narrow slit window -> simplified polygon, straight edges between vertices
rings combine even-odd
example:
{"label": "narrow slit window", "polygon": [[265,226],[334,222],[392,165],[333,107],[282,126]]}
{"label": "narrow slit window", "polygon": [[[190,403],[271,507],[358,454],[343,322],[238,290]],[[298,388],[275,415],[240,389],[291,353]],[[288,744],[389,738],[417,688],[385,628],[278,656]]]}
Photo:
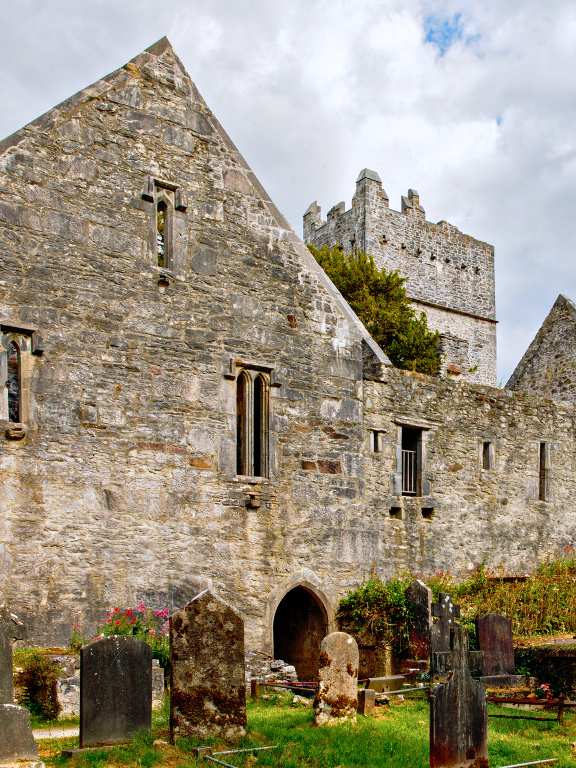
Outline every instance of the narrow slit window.
{"label": "narrow slit window", "polygon": [[167,267],[167,231],[168,209],[166,204],[162,199],[157,203],[156,212],[156,236],[157,258],[157,263],[159,267]]}
{"label": "narrow slit window", "polygon": [[487,470],[493,469],[493,453],[492,444],[489,442],[483,442],[482,447],[482,469]]}
{"label": "narrow slit window", "polygon": [[538,499],[541,501],[548,501],[548,472],[549,468],[548,453],[548,445],[544,442],[540,442],[539,447],[539,484]]}
{"label": "narrow slit window", "polygon": [[382,433],[378,430],[372,430],[370,434],[370,443],[371,451],[375,453],[380,453],[382,450]]}
{"label": "narrow slit window", "polygon": [[21,370],[20,351],[18,346],[15,342],[11,342],[8,347],[7,354],[7,380],[8,402],[8,418],[10,422],[17,423],[21,422]]}

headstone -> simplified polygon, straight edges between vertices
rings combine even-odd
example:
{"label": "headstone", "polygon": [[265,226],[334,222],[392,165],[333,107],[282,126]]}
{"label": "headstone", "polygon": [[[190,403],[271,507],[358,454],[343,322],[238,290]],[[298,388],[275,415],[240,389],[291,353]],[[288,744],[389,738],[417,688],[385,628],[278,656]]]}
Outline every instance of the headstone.
{"label": "headstone", "polygon": [[8,703],[12,704],[14,700],[13,683],[12,640],[19,640],[24,638],[24,625],[15,615],[7,610],[7,608],[0,606],[0,704]]}
{"label": "headstone", "polygon": [[369,716],[373,714],[376,706],[376,690],[368,688],[358,690],[358,714]]}
{"label": "headstone", "polygon": [[415,580],[406,591],[406,597],[411,606],[412,618],[412,624],[410,632],[410,649],[415,659],[421,659],[428,658],[430,654],[430,636],[432,625],[432,590],[419,580]]}
{"label": "headstone", "polygon": [[476,621],[477,634],[479,646],[483,653],[483,674],[488,676],[497,675],[506,675],[514,673],[514,655],[512,635],[512,624],[510,619],[495,613],[490,613],[480,617]]}
{"label": "headstone", "polygon": [[152,703],[153,707],[160,707],[163,702],[165,690],[165,677],[164,668],[160,664],[158,659],[152,659]]}
{"label": "headstone", "polygon": [[466,631],[459,625],[455,624],[450,628],[452,663],[451,678],[445,683],[433,686],[430,696],[430,768],[488,768],[487,737],[487,713],[485,692],[482,684],[471,677],[468,667],[468,652]]}
{"label": "headstone", "polygon": [[184,736],[234,738],[245,734],[246,721],[245,665],[244,646],[244,624],[240,616],[206,589],[170,618],[170,643],[171,653],[170,694],[171,698],[170,725],[171,740]]}
{"label": "headstone", "polygon": [[355,721],[358,702],[358,689],[357,685],[358,675],[359,654],[357,644],[353,637],[343,632],[333,632],[323,639],[320,648],[319,671],[319,687],[314,701],[315,719],[316,725],[332,725],[346,720]]}
{"label": "headstone", "polygon": [[3,703],[0,707],[0,761],[9,760],[36,760],[38,756],[37,749],[30,725],[30,716],[28,710],[15,704]]}
{"label": "headstone", "polygon": [[432,605],[432,614],[438,620],[432,625],[431,632],[431,672],[434,674],[442,673],[450,668],[451,638],[451,630],[455,623],[455,619],[460,616],[460,607],[453,604],[450,596],[445,593],[440,593],[439,602]]}
{"label": "headstone", "polygon": [[13,674],[12,641],[24,638],[24,625],[18,618],[5,607],[0,606],[0,760],[36,760],[38,755],[30,724],[30,718],[28,710],[13,703]]}
{"label": "headstone", "polygon": [[119,636],[99,639],[81,648],[80,660],[80,748],[128,742],[138,731],[151,729],[152,689],[152,666],[151,649],[146,643],[133,637]]}

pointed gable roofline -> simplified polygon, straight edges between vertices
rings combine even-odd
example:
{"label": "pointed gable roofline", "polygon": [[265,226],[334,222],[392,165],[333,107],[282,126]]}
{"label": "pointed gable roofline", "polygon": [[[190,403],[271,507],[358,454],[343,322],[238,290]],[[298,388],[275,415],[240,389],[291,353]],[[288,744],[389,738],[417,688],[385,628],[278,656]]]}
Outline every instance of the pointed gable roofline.
{"label": "pointed gable roofline", "polygon": [[576,304],[570,299],[563,294],[559,294],[537,332],[504,387],[508,389],[521,389],[521,381],[532,361],[537,358],[548,334],[549,334],[556,315],[560,312],[567,311],[576,326]]}
{"label": "pointed gable roofline", "polygon": [[[285,235],[295,248],[308,269],[337,303],[345,317],[357,331],[365,345],[369,349],[377,363],[388,366],[392,365],[389,359],[368,332],[342,295],[316,261],[308,249],[275,205],[246,161],[206,103],[194,85],[197,95],[206,107],[214,128],[245,169],[252,185],[280,229],[285,230]],[[16,146],[32,132],[50,127],[61,113],[70,111],[85,103],[101,96],[121,79],[129,77],[127,70],[130,65],[138,66],[147,56],[162,57],[167,51],[173,56],[185,76],[191,79],[185,67],[175,52],[168,38],[164,36],[124,65],[63,101],[9,136],[0,141],[0,156]]]}

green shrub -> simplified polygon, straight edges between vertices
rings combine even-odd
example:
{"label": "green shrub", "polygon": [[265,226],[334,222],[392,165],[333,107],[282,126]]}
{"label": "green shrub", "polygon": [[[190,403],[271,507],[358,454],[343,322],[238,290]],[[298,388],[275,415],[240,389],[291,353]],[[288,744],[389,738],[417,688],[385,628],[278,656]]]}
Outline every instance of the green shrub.
{"label": "green shrub", "polygon": [[29,649],[24,653],[14,659],[20,668],[15,675],[16,699],[19,704],[26,707],[32,714],[46,720],[56,720],[61,710],[57,694],[57,683],[60,670],[59,666],[53,659],[36,649]]}
{"label": "green shrub", "polygon": [[339,246],[318,248],[309,245],[310,251],[344,297],[374,339],[388,355],[393,364],[401,368],[436,376],[440,369],[440,334],[429,330],[425,314],[415,312],[406,294],[405,281],[397,272],[378,268],[372,256],[358,250],[347,255]]}
{"label": "green shrub", "polygon": [[401,655],[408,647],[412,614],[405,593],[411,581],[399,578],[384,582],[378,578],[371,578],[341,600],[337,613],[337,621],[340,629],[353,635],[363,644],[391,645],[396,654]]}

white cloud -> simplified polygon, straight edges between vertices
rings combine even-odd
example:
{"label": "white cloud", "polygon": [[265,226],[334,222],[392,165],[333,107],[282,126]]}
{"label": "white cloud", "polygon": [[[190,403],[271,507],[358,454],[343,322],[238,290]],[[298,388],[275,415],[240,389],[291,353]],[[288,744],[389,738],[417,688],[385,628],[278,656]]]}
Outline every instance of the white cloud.
{"label": "white cloud", "polygon": [[[301,215],[311,200],[318,199],[325,209],[344,198],[349,204],[358,170],[367,165],[379,171],[394,208],[409,185],[418,189],[430,219],[446,219],[496,247],[501,378],[507,378],[560,290],[576,298],[576,269],[572,256],[575,240],[576,141],[572,129],[576,116],[576,6],[568,0],[470,0],[297,0],[282,4],[259,0],[175,0],[167,6],[148,0],[101,0],[87,5],[64,0],[24,0],[3,15],[4,51],[0,82],[4,96],[0,133],[5,134],[124,62],[166,33],[208,102],[298,232],[301,228]],[[447,50],[424,40],[428,17],[448,26]]]}

